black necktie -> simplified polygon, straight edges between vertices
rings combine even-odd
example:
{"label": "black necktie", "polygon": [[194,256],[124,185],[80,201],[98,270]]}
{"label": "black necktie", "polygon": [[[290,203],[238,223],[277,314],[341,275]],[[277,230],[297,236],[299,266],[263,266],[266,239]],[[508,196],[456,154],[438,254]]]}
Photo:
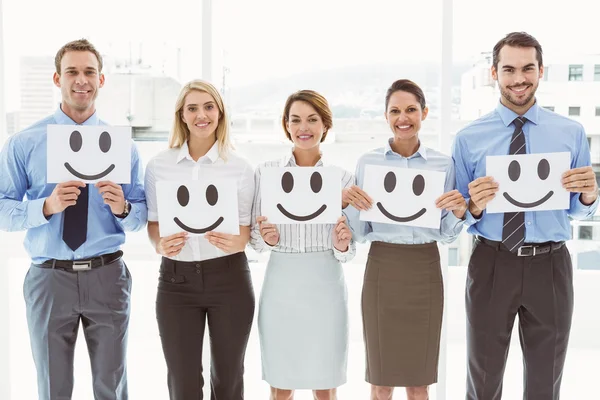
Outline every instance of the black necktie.
{"label": "black necktie", "polygon": [[[504,214],[504,221],[502,235],[502,242],[511,252],[515,252],[524,241],[525,237],[525,229],[524,212],[508,212]],[[526,153],[526,146],[525,137],[523,131],[523,126],[527,120],[525,117],[518,117],[513,121],[515,128],[509,148],[509,155]]]}
{"label": "black necktie", "polygon": [[84,185],[86,187],[80,188],[81,192],[75,205],[67,207],[64,211],[63,230],[63,241],[74,251],[80,247],[86,240],[87,234],[88,204],[88,185]]}

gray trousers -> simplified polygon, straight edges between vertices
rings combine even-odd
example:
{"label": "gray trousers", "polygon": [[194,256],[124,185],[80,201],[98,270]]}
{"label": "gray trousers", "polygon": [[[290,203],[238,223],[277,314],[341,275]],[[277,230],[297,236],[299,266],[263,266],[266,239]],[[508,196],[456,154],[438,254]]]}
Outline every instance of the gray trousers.
{"label": "gray trousers", "polygon": [[96,400],[128,400],[125,356],[130,307],[131,277],[127,268],[123,261],[119,259],[113,263],[86,271],[73,272],[57,269],[49,269],[31,265],[24,282],[24,293],[32,352],[37,371],[39,400],[70,400],[72,395],[74,372],[74,350],[80,323],[82,324],[91,362],[94,396]]}
{"label": "gray trousers", "polygon": [[467,335],[468,361],[467,400],[501,400],[503,377],[515,317],[518,315],[519,336],[523,355],[524,388],[523,400],[559,400],[562,374],[567,351],[574,303],[573,288],[573,274],[570,256],[566,246],[549,253],[528,257],[520,257],[500,247],[478,242],[472,254],[468,268],[466,291]]}

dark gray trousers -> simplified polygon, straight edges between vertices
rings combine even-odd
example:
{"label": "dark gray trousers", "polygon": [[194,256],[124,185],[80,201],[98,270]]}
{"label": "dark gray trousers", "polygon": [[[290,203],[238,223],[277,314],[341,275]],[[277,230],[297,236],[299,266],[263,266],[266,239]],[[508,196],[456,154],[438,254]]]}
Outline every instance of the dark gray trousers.
{"label": "dark gray trousers", "polygon": [[74,372],[74,350],[80,323],[82,324],[91,362],[94,396],[96,400],[128,400],[125,355],[130,306],[131,278],[124,261],[120,259],[110,264],[83,272],[69,272],[58,269],[49,269],[31,265],[24,282],[24,293],[32,352],[37,371],[39,400],[70,400],[72,395]]}
{"label": "dark gray trousers", "polygon": [[567,350],[573,310],[573,276],[571,260],[566,245],[550,253],[527,257],[520,257],[498,246],[493,246],[477,241],[469,263],[466,290],[468,368],[467,381],[467,400],[501,400],[503,378],[515,316],[519,316],[519,336],[523,354],[524,374],[524,387],[523,400],[559,400],[562,374]]}

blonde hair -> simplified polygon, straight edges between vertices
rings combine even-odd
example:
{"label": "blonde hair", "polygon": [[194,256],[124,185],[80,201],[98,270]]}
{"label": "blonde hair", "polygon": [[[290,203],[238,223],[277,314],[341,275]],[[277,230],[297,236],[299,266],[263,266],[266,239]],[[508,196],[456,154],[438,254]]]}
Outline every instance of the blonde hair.
{"label": "blonde hair", "polygon": [[229,135],[229,117],[226,111],[222,97],[216,88],[208,82],[201,80],[193,80],[184,85],[179,94],[175,106],[175,112],[173,125],[169,140],[169,148],[178,148],[188,141],[190,134],[189,130],[182,118],[185,101],[186,96],[193,90],[204,92],[212,96],[219,110],[219,119],[215,134],[218,145],[219,156],[225,160],[227,152],[233,149]]}

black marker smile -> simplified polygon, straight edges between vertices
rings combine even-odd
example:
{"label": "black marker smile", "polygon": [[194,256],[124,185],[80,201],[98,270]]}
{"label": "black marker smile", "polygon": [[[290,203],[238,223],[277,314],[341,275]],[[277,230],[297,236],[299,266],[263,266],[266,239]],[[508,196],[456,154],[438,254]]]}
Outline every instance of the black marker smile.
{"label": "black marker smile", "polygon": [[518,201],[514,199],[506,192],[503,193],[503,195],[506,199],[508,201],[512,204],[519,207],[524,208],[532,208],[540,205],[547,201],[554,193],[553,191],[549,191],[548,194],[541,199],[537,201],[529,203],[523,203]]}
{"label": "black marker smile", "polygon": [[309,215],[305,216],[299,216],[289,213],[281,204],[277,204],[277,207],[281,213],[285,215],[286,217],[296,221],[307,221],[315,218],[324,212],[328,205],[324,205],[320,207],[317,211]]}
{"label": "black marker smile", "polygon": [[208,227],[202,229],[198,229],[192,228],[186,225],[179,220],[177,216],[176,218],[175,216],[174,221],[179,227],[188,232],[196,234],[203,234],[209,231],[213,230],[217,227],[224,221],[224,217],[219,217],[219,218],[215,223]]}
{"label": "black marker smile", "polygon": [[399,217],[392,214],[387,211],[380,202],[379,203],[378,201],[377,206],[382,213],[388,218],[394,221],[399,222],[409,222],[414,220],[422,216],[426,212],[426,208],[422,208],[421,210],[414,214],[410,216],[406,217]]}
{"label": "black marker smile", "polygon": [[69,172],[75,176],[81,179],[88,180],[94,180],[99,179],[104,177],[114,170],[115,166],[116,165],[112,164],[103,172],[95,175],[87,175],[80,173],[71,167],[69,163],[67,162],[63,164]]}

